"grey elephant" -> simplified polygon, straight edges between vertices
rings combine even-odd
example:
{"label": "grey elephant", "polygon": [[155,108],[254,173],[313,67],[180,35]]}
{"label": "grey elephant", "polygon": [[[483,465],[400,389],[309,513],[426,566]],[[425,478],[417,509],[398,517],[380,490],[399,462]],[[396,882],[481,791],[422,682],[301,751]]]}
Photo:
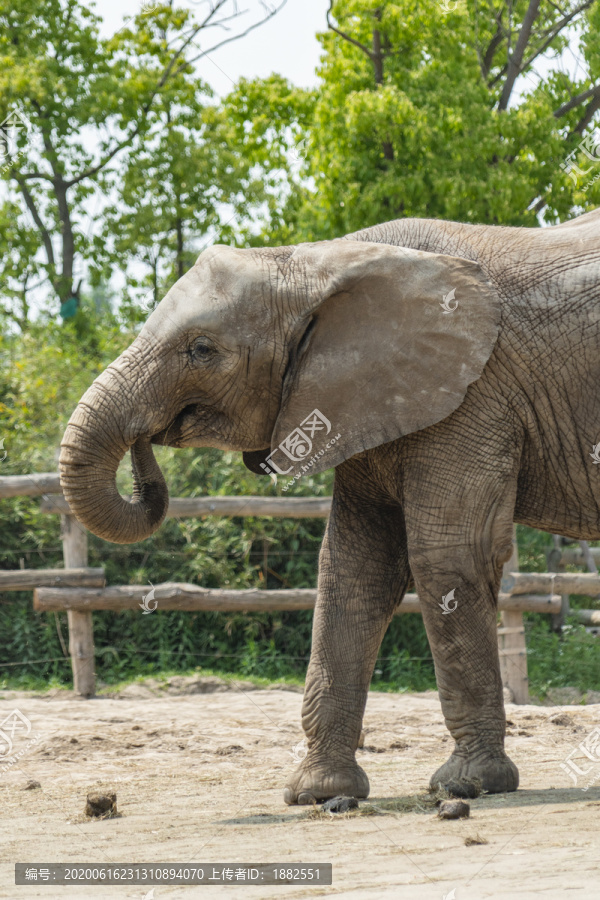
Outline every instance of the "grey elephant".
{"label": "grey elephant", "polygon": [[[600,471],[594,449],[600,438],[600,210],[554,227],[535,229],[471,225],[409,218],[370,228],[333,241],[265,249],[210,248],[168,292],[130,347],[96,379],[74,412],[63,439],[59,466],[64,493],[77,518],[96,535],[117,543],[139,542],[159,527],[167,511],[168,492],[150,445],[199,446],[243,451],[247,466],[258,473],[281,473],[289,486],[305,474],[336,466],[332,506],[320,556],[318,592],[302,716],[309,752],[285,788],[285,803],[309,803],[342,794],[367,797],[370,783],[355,758],[371,675],[384,632],[413,577],[433,654],[443,714],[456,745],[448,761],[431,777],[434,785],[476,775],[490,793],[516,790],[519,772],[504,750],[505,721],[496,632],[497,599],[503,563],[510,557],[513,521],[575,538],[600,539]],[[118,494],[114,474],[130,449],[135,486],[131,502]],[[452,592],[451,614],[445,614],[443,598]]]}

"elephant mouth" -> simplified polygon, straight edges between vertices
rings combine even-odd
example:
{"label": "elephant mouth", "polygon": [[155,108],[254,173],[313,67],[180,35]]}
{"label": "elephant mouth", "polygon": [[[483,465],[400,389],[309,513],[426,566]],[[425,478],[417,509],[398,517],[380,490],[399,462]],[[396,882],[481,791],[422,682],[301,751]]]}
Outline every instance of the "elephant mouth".
{"label": "elephant mouth", "polygon": [[259,466],[260,461],[270,452],[270,448],[256,450],[257,446],[262,447],[263,441],[258,442],[246,439],[234,439],[231,434],[231,422],[225,417],[202,402],[193,402],[184,406],[165,428],[151,435],[150,444],[182,449],[192,447],[205,448],[214,447],[218,449],[243,452],[245,457],[250,454],[257,458],[254,467],[248,466],[258,474],[265,474]]}
{"label": "elephant mouth", "polygon": [[168,446],[173,448],[206,447],[214,447],[225,450],[236,449],[224,436],[228,431],[230,424],[226,417],[209,407],[203,402],[191,402],[184,406],[166,427],[151,436],[150,443],[157,445]]}
{"label": "elephant mouth", "polygon": [[193,437],[192,430],[193,425],[198,425],[200,419],[203,418],[199,404],[193,403],[187,405],[178,413],[167,427],[154,434],[151,438],[151,443],[158,445],[167,446],[178,448],[188,446]]}

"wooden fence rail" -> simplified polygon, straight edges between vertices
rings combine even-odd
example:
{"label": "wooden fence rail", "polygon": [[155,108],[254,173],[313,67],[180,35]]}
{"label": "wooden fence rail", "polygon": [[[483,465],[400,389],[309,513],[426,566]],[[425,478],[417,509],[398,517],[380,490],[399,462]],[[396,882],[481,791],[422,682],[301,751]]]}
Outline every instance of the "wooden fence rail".
{"label": "wooden fence rail", "polygon": [[[269,497],[248,495],[243,497],[227,496],[207,496],[187,498],[170,498],[167,517],[200,517],[208,515],[225,516],[269,516],[295,518],[313,517],[318,518],[328,516],[331,504],[331,497]],[[62,493],[59,477],[57,473],[42,473],[36,475],[0,477],[0,500],[20,496],[43,496],[41,511],[45,513],[67,515],[71,514],[70,508]]]}
{"label": "wooden fence rail", "polygon": [[9,571],[0,570],[0,591],[18,591],[31,590],[42,586],[72,588],[78,587],[85,588],[101,588],[105,586],[104,568],[86,568],[56,569],[25,569]]}
{"label": "wooden fence rail", "polygon": [[[34,590],[34,609],[41,611],[70,609],[88,611],[137,609],[147,595],[163,610],[208,611],[289,611],[315,608],[317,589],[251,589],[229,590],[204,588],[197,585],[182,583],[165,583],[153,587],[148,585],[111,586],[99,589],[79,589],[55,587],[39,587]],[[561,595],[546,596],[530,595],[509,595],[501,594],[499,600],[499,610],[503,611],[557,613],[560,609]],[[406,594],[396,614],[416,613],[421,615],[421,605],[417,594]]]}
{"label": "wooden fence rail", "polygon": [[[502,587],[512,593],[518,594],[525,593],[536,593],[579,594],[589,596],[600,596],[600,576],[590,573],[541,573],[513,572],[503,578]],[[510,580],[514,578],[514,587]]]}
{"label": "wooden fence rail", "polygon": [[[585,555],[586,555],[580,547],[572,546],[574,547],[565,547],[561,549],[561,555],[560,562],[564,565],[568,564],[575,565],[585,565]],[[593,559],[597,564],[600,563],[600,547],[588,547],[587,550]]]}
{"label": "wooden fence rail", "polygon": [[0,499],[6,499],[18,496],[38,496],[48,493],[62,493],[59,475],[58,473],[37,473],[39,474],[8,476],[0,476]]}
{"label": "wooden fence rail", "polygon": [[[189,498],[170,498],[166,517],[240,516],[249,517],[253,516],[262,517],[270,516],[292,518],[326,518],[329,514],[331,503],[331,497],[266,497],[249,495],[240,497],[228,496],[208,496]],[[41,511],[50,514],[70,514],[71,510],[65,498],[61,495],[50,495],[41,501]]]}

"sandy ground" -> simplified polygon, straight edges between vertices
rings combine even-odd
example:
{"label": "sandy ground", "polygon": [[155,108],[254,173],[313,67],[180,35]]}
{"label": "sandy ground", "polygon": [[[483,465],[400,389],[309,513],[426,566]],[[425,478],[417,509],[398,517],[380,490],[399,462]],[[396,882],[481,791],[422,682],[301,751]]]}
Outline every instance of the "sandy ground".
{"label": "sandy ground", "polygon": [[[507,749],[521,772],[521,788],[515,794],[485,796],[471,802],[470,819],[444,822],[432,810],[315,816],[304,808],[285,808],[281,795],[286,776],[296,766],[290,753],[302,739],[300,724],[301,693],[290,690],[260,690],[239,682],[228,688],[217,679],[172,679],[167,689],[132,684],[117,697],[82,701],[65,692],[45,696],[14,692],[0,693],[0,723],[16,708],[31,722],[31,734],[15,733],[13,754],[38,739],[8,771],[0,772],[0,898],[172,898],[210,896],[260,898],[340,896],[356,900],[399,897],[414,900],[600,897],[600,750],[573,754],[583,772],[575,785],[559,764],[580,745],[594,747],[594,729],[600,726],[600,705],[549,707],[508,705]],[[57,887],[14,884],[14,862],[92,862],[101,866],[117,862],[226,862],[333,863],[333,886],[156,886],[119,886]],[[447,758],[451,747],[436,694],[407,695],[371,693],[365,718],[365,748],[358,755],[371,780],[371,803],[424,792],[431,772]],[[83,814],[87,791],[115,790],[121,818],[90,821]],[[29,778],[39,781],[41,788],[24,790]],[[465,845],[473,837],[485,843]]]}

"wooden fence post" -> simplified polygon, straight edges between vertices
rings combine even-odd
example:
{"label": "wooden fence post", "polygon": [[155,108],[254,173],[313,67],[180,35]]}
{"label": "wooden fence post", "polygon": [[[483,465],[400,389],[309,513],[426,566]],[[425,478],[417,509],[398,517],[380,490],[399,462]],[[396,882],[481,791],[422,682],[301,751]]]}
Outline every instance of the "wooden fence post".
{"label": "wooden fence post", "polygon": [[[69,644],[75,692],[86,698],[93,697],[95,693],[95,668],[92,612],[68,610]],[[88,567],[88,537],[87,532],[72,515],[61,515],[61,529],[64,563],[66,569],[73,568]]]}
{"label": "wooden fence post", "polygon": [[[500,624],[498,628],[498,635],[501,675],[503,686],[509,688],[516,704],[525,704],[529,702],[527,663],[527,655],[523,617],[522,611],[501,611]],[[513,551],[511,557],[504,566],[503,578],[508,579],[511,572],[518,571],[518,552],[516,534],[516,525],[513,525]]]}
{"label": "wooden fence post", "polygon": [[[564,572],[566,568],[562,561],[563,548],[561,543],[561,539],[559,535],[553,534],[553,548],[546,553],[548,571],[554,573]],[[561,610],[558,614],[552,615],[552,630],[561,635],[564,626],[566,618],[569,614],[570,608],[570,594],[563,594],[561,597]]]}

